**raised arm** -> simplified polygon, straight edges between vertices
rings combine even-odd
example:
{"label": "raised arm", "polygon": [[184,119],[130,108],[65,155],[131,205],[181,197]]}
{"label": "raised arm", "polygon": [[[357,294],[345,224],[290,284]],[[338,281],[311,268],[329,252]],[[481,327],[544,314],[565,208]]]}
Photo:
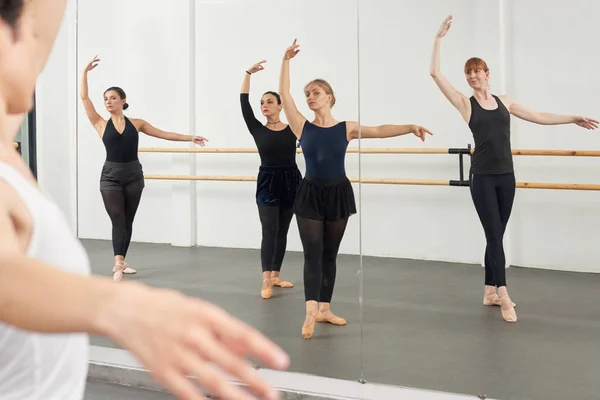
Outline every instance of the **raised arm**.
{"label": "raised arm", "polygon": [[359,138],[359,127],[360,129],[360,139],[375,138],[386,138],[399,136],[412,133],[423,141],[425,141],[425,134],[432,135],[432,132],[422,126],[410,124],[411,125],[393,125],[389,124],[376,126],[359,126],[358,122],[350,121],[347,124],[347,136],[348,140],[357,139]]}
{"label": "raised arm", "polygon": [[64,16],[67,0],[31,0],[25,3],[21,20],[24,30],[31,32],[34,39],[35,51],[35,61],[36,75],[40,73],[44,68],[61,25],[62,20]]}
{"label": "raised arm", "polygon": [[256,119],[249,101],[249,96],[250,82],[251,74],[253,74],[264,69],[265,68],[261,65],[267,61],[263,60],[255,64],[245,71],[244,78],[240,94],[240,101],[242,113],[245,123],[252,134],[253,129],[262,127],[262,123]]}
{"label": "raised arm", "polygon": [[470,103],[467,97],[454,88],[451,84],[442,74],[440,68],[440,51],[441,39],[446,35],[452,24],[452,18],[450,15],[442,24],[435,38],[430,67],[430,74],[436,84],[444,95],[461,114],[467,123],[470,118],[471,111]]}
{"label": "raised arm", "polygon": [[106,124],[106,122],[97,112],[92,102],[89,97],[88,92],[88,72],[96,68],[100,60],[97,56],[88,63],[83,71],[81,76],[80,89],[80,95],[87,117],[98,133],[102,137],[104,128]]}
{"label": "raised arm", "polygon": [[590,130],[598,128],[599,122],[593,119],[585,117],[572,115],[560,115],[535,111],[528,108],[508,96],[499,96],[501,100],[511,114],[526,121],[542,125],[554,125],[569,124],[573,123]]}
{"label": "raised arm", "polygon": [[173,141],[191,141],[203,147],[208,140],[206,138],[199,136],[186,135],[173,132],[164,131],[157,128],[152,125],[148,122],[142,119],[130,119],[138,131],[146,134],[150,136],[166,140]]}
{"label": "raised arm", "polygon": [[295,136],[300,139],[306,119],[298,110],[294,101],[290,93],[290,60],[298,54],[299,50],[296,38],[292,45],[287,48],[283,58],[280,75],[279,90],[282,101],[283,110],[290,127]]}

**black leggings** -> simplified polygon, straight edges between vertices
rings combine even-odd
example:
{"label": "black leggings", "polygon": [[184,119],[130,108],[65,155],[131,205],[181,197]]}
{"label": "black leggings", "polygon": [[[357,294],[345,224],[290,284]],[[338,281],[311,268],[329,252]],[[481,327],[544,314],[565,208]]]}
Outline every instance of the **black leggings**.
{"label": "black leggings", "polygon": [[102,196],[106,210],[112,222],[112,240],[114,255],[119,255],[125,257],[131,240],[133,223],[136,212],[142,195],[143,187],[138,184],[133,184],[124,187],[122,190],[101,190]]}
{"label": "black leggings", "polygon": [[286,249],[287,241],[287,235],[292,217],[293,217],[293,212],[291,207],[269,206],[258,205],[259,215],[262,227],[261,257],[262,269],[263,272],[273,271],[280,272]]}
{"label": "black leggings", "polygon": [[506,286],[506,262],[503,244],[503,238],[511,212],[515,195],[516,185],[515,177],[513,173],[498,175],[471,175],[470,182],[470,190],[474,204],[486,236],[485,267],[485,285],[499,287]]}
{"label": "black leggings", "polygon": [[336,261],[339,248],[348,222],[348,218],[332,221],[324,221],[305,218],[296,216],[300,235],[304,251],[304,278],[305,298],[306,302],[311,300],[326,303],[330,303],[332,298],[336,275]]}

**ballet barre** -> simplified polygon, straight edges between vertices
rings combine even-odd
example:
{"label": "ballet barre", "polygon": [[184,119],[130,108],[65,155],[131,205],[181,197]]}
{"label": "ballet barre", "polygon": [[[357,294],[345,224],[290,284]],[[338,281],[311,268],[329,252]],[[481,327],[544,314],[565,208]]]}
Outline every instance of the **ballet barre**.
{"label": "ballet barre", "polygon": [[[404,185],[439,186],[469,186],[469,181],[443,180],[398,179],[368,178],[363,178],[359,180],[358,178],[348,178],[352,183],[371,184]],[[184,181],[226,181],[249,182],[255,182],[257,178],[253,176],[210,176],[188,175],[164,175],[151,174],[143,176],[147,180],[161,180]],[[524,189],[543,189],[566,190],[600,191],[600,184],[580,184],[558,183],[517,182],[516,187]]]}
{"label": "ballet barre", "polygon": [[[348,148],[347,153],[374,154],[473,154],[474,147],[460,148],[360,148]],[[152,153],[220,153],[224,154],[241,153],[258,153],[257,148],[139,148],[139,152]],[[546,150],[524,149],[513,149],[512,154],[516,156],[568,156],[591,157],[600,157],[600,151],[570,150]],[[301,154],[302,150],[298,148],[296,153]]]}

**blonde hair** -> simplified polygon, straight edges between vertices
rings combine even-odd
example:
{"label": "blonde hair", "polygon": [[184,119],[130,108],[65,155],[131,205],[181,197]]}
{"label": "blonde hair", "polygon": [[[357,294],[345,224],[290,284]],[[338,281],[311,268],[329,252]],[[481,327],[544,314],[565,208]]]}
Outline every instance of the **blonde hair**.
{"label": "blonde hair", "polygon": [[323,89],[325,93],[332,96],[330,107],[334,106],[336,102],[336,98],[332,88],[331,86],[326,80],[322,79],[314,79],[305,86],[304,90],[306,93],[306,91],[311,84],[315,84],[319,86]]}

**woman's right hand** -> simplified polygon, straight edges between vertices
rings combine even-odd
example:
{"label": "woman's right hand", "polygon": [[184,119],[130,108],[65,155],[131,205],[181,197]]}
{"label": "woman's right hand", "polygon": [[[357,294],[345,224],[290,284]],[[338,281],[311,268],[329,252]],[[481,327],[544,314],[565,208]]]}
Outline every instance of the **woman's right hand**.
{"label": "woman's right hand", "polygon": [[289,60],[293,58],[297,55],[300,50],[299,51],[299,46],[297,43],[297,39],[295,39],[292,45],[287,48],[284,56],[284,60]]}
{"label": "woman's right hand", "polygon": [[201,386],[220,399],[253,399],[236,385],[228,383],[225,377],[216,367],[238,379],[262,399],[279,399],[278,395],[244,357],[254,357],[273,369],[286,369],[290,359],[279,347],[256,330],[233,317],[218,307],[201,299],[188,297],[172,290],[156,289],[134,282],[120,283],[114,294],[99,311],[97,319],[100,331],[131,351],[144,366],[150,370],[150,374],[177,398],[189,400],[199,400],[204,398],[187,376],[193,376]]}
{"label": "woman's right hand", "polygon": [[98,57],[99,56],[95,56],[87,65],[84,71],[87,72],[93,70],[98,64],[100,60]]}
{"label": "woman's right hand", "polygon": [[445,36],[448,32],[451,27],[452,21],[453,23],[453,18],[452,16],[448,16],[441,25],[439,30],[436,36],[437,38],[441,38]]}
{"label": "woman's right hand", "polygon": [[259,61],[261,62],[256,63],[246,70],[251,74],[255,73],[259,71],[264,70],[264,67],[261,65],[267,61],[265,60]]}

